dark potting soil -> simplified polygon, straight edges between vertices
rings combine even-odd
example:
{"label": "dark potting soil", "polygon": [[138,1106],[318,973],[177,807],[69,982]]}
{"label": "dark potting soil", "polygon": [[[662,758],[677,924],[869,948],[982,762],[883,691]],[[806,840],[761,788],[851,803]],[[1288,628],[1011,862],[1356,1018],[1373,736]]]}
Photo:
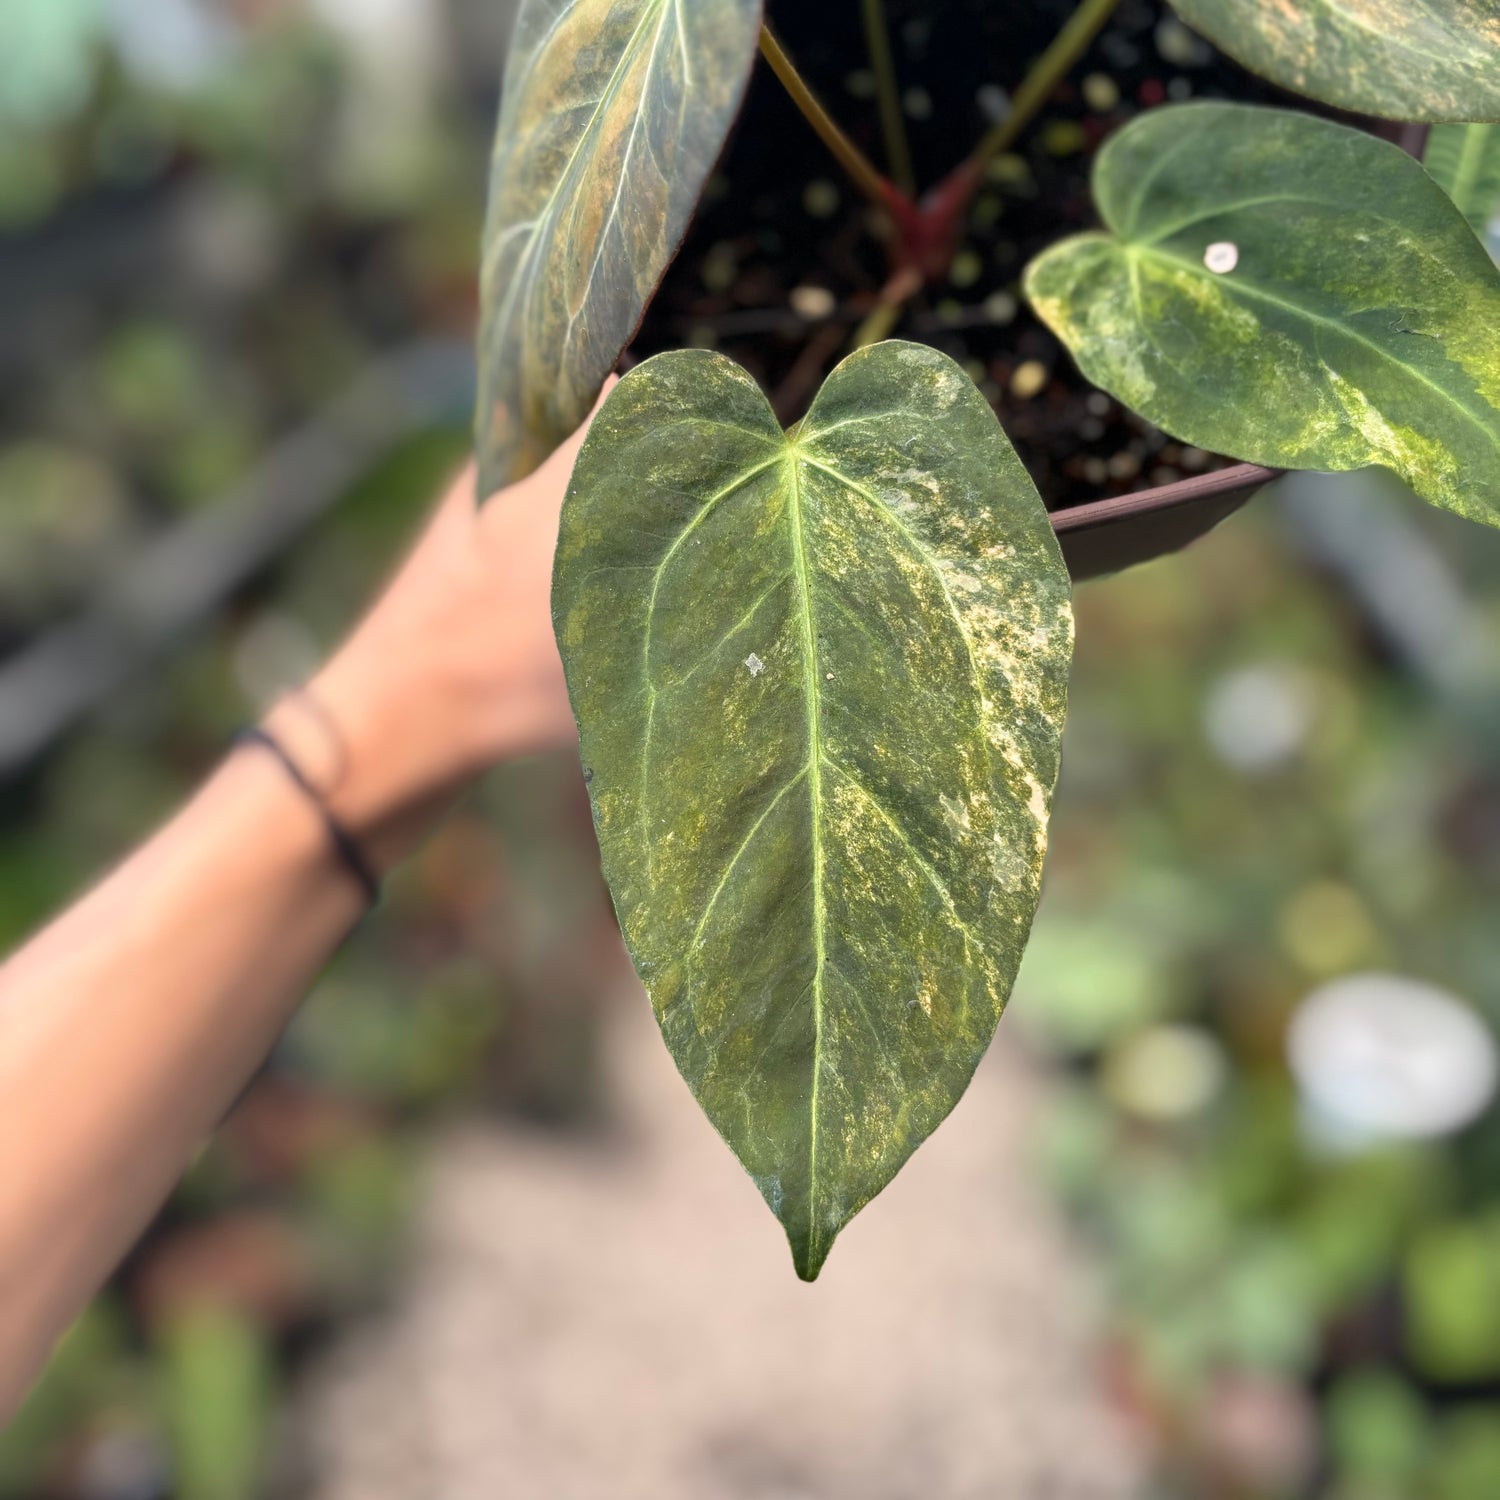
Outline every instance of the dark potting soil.
{"label": "dark potting soil", "polygon": [[[928,342],[964,364],[988,398],[1051,509],[1178,480],[1226,461],[1174,441],[1088,384],[1021,296],[1020,279],[1028,260],[1064,235],[1096,226],[1088,175],[1098,143],[1146,107],[1193,98],[1221,98],[1309,107],[1248,74],[1188,30],[1166,6],[1147,0],[1122,0],[1115,16],[1009,152],[996,159],[974,203],[946,284],[929,287],[911,303],[893,335]],[[842,356],[889,273],[884,248],[872,232],[874,216],[765,67],[758,64],[742,117],[685,243],[631,348],[636,358],[684,345],[715,347],[743,364],[762,382],[784,422],[799,418],[827,372]],[[969,153],[1074,8],[1073,0],[885,0],[919,190],[931,187]],[[886,164],[858,0],[769,0],[769,20],[830,111],[873,162]]]}

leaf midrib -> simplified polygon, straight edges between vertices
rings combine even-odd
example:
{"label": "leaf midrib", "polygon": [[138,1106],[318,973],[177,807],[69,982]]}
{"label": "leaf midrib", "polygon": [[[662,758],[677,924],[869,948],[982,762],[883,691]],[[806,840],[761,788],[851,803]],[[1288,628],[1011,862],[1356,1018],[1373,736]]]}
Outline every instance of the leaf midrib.
{"label": "leaf midrib", "polygon": [[823,840],[821,823],[822,793],[821,701],[812,583],[807,564],[799,449],[789,440],[785,459],[788,478],[788,509],[792,546],[792,565],[801,603],[799,614],[804,638],[804,683],[809,741],[807,773],[811,807],[810,836],[813,858],[812,882],[815,967],[811,986],[814,1020],[814,1047],[809,1109],[810,1113],[807,1268],[816,1266],[818,1240],[817,1163],[819,1128],[819,1093],[822,1070],[823,1018],[823,971],[826,959]]}
{"label": "leaf midrib", "polygon": [[788,512],[792,543],[792,567],[800,601],[799,617],[803,635],[804,685],[808,723],[808,760],[793,782],[806,775],[811,805],[810,836],[813,858],[812,885],[815,968],[810,988],[814,1017],[814,1049],[810,1102],[808,1263],[814,1266],[818,1258],[817,1162],[824,1009],[823,975],[828,963],[825,932],[822,771],[825,766],[845,776],[896,833],[944,903],[967,944],[978,940],[963,920],[946,885],[883,806],[862,781],[826,755],[821,744],[822,691],[812,577],[808,566],[801,469],[802,462],[864,498],[900,533],[936,578],[964,646],[977,701],[983,703],[982,681],[967,632],[938,562],[891,507],[839,470],[807,453],[802,446],[826,434],[816,429],[787,440]]}

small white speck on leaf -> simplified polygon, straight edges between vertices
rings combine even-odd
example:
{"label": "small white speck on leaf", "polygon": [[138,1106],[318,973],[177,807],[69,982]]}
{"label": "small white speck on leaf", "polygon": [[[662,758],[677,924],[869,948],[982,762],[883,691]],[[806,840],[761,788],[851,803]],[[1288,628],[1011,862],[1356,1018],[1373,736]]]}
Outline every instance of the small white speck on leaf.
{"label": "small white speck on leaf", "polygon": [[752,678],[759,676],[765,669],[765,665],[753,651],[745,660],[744,664],[747,668]]}
{"label": "small white speck on leaf", "polygon": [[826,680],[830,681],[834,680],[834,674],[831,670],[825,674],[826,676]]}
{"label": "small white speck on leaf", "polygon": [[1204,254],[1204,263],[1207,269],[1217,274],[1223,274],[1234,270],[1238,262],[1239,254],[1237,245],[1232,242],[1216,242],[1208,246]]}

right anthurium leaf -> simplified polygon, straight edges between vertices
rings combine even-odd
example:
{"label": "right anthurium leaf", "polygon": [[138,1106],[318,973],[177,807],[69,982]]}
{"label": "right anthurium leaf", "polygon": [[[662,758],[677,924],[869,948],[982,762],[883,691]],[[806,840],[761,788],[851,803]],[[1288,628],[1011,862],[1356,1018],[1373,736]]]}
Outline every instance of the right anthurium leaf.
{"label": "right anthurium leaf", "polygon": [[1488,242],[1493,227],[1500,218],[1500,124],[1448,124],[1433,127],[1430,132],[1423,160],[1428,171],[1450,196],[1480,237]]}
{"label": "right anthurium leaf", "polygon": [[799,1275],[815,1278],[840,1228],[886,1183],[957,1102],[990,1040],[1020,962],[1036,904],[1063,722],[1073,635],[1069,579],[1040,498],[982,394],[951,359],[924,346],[890,341],[854,353],[831,374],[804,420],[785,434],[754,380],[728,358],[701,350],[660,355],[625,376],[592,422],[564,505],[554,579],[554,611],[606,875],[628,945],[680,1071],[785,1228]]}
{"label": "right anthurium leaf", "polygon": [[520,0],[504,81],[483,240],[476,441],[481,498],[531,472],[581,424],[639,322],[682,237],[739,108],[757,50],[762,0]]}
{"label": "right anthurium leaf", "polygon": [[1288,89],[1350,111],[1404,120],[1459,121],[1500,120],[1500,0],[1240,0],[1171,0],[1187,22],[1247,68]]}
{"label": "right anthurium leaf", "polygon": [[1093,192],[1108,230],[1065,239],[1031,262],[1024,283],[1035,309],[1070,349],[1086,376],[1154,423],[1191,444],[1271,467],[1333,470],[1385,465],[1428,501],[1476,520],[1500,525],[1500,275],[1455,205],[1421,166],[1396,147],[1344,126],[1300,114],[1227,104],[1196,104],[1151,111],[1109,140],[1096,161]]}

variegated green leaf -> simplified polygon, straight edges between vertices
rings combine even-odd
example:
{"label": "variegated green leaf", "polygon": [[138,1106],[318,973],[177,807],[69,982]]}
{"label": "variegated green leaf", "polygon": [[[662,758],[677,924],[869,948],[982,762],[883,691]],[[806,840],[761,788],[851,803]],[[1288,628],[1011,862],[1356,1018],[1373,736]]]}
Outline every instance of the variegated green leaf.
{"label": "variegated green leaf", "polygon": [[481,277],[482,308],[476,429],[481,497],[533,470],[581,423],[639,321],[682,236],[739,107],[757,47],[762,0],[522,0],[508,59],[492,165]]}
{"label": "variegated green leaf", "polygon": [[1443,187],[1495,257],[1500,235],[1494,227],[1500,219],[1500,125],[1484,124],[1448,125],[1435,126],[1430,132],[1423,163],[1437,182]]}
{"label": "variegated green leaf", "polygon": [[659,355],[625,377],[593,422],[564,508],[554,583],[554,614],[581,739],[606,874],[629,946],[680,1070],[785,1227],[799,1275],[814,1278],[843,1224],[884,1185],[962,1095],[1006,1001],[1035,909],[1064,711],[1072,633],[1069,581],[1040,499],[984,400],[956,364],[924,346],[885,342],[852,355],[831,375],[804,421],[784,435],[754,381],[725,357],[698,351]]}
{"label": "variegated green leaf", "polygon": [[1500,522],[1500,275],[1454,205],[1420,166],[1398,148],[1346,127],[1300,114],[1233,105],[1199,104],[1151,111],[1111,139],[1096,161],[1093,190],[1109,232],[1074,236],[1044,253],[1027,269],[1026,290],[1037,311],[1068,345],[1085,374],[1153,422],[1192,444],[1272,467],[1336,470],[1383,464],[1433,503],[1491,525]]}
{"label": "variegated green leaf", "polygon": [[1171,0],[1184,19],[1244,66],[1291,90],[1351,111],[1404,120],[1459,121],[1500,119],[1500,0],[1239,0]]}

